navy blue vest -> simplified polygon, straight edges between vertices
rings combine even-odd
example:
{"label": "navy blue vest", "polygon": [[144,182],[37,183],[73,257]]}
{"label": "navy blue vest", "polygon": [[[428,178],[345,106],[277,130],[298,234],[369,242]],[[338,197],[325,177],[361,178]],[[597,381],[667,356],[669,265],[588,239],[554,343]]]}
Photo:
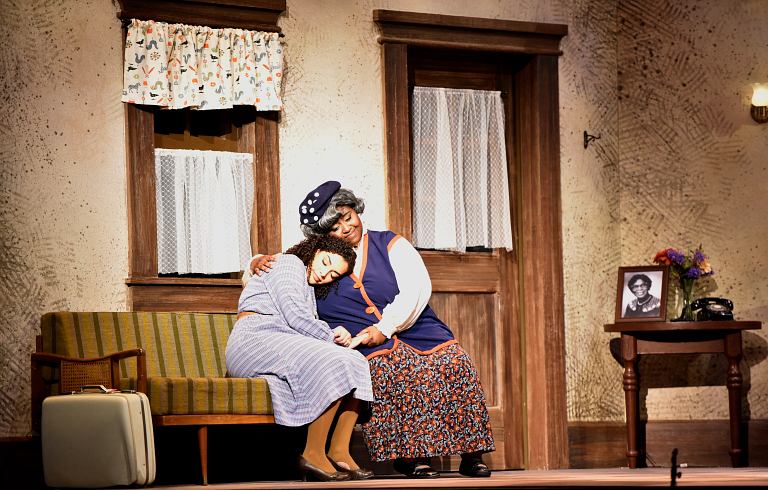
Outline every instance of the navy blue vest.
{"label": "navy blue vest", "polygon": [[[404,239],[390,231],[382,232],[368,231],[366,238],[367,242],[361,271],[362,281],[353,274],[343,277],[339,282],[338,295],[332,290],[324,300],[317,300],[318,316],[332,328],[340,325],[345,327],[353,337],[366,328],[378,322],[380,318],[380,312],[393,301],[399,290],[394,272],[390,263],[388,247],[397,239]],[[397,334],[380,346],[372,347],[361,346],[359,350],[368,358],[385,353],[394,348],[396,338],[419,351],[429,351],[445,343],[455,339],[448,326],[438,319],[431,308],[427,306],[414,325],[407,330]]]}

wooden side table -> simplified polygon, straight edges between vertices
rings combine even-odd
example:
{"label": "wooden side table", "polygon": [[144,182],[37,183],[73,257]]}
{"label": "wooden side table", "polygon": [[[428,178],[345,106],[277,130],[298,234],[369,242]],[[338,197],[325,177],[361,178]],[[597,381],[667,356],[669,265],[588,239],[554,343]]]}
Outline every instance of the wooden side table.
{"label": "wooden side table", "polygon": [[761,329],[761,321],[703,321],[701,322],[630,322],[604,325],[604,332],[621,332],[621,358],[624,366],[623,387],[625,394],[627,424],[627,450],[626,454],[630,468],[636,468],[639,454],[637,447],[638,399],[639,381],[635,368],[640,354],[712,353],[724,353],[728,362],[726,380],[729,396],[729,406],[731,441],[731,448],[729,452],[734,467],[738,467],[742,450],[740,446],[741,399],[742,376],[739,365],[742,355],[742,330],[754,330]]}

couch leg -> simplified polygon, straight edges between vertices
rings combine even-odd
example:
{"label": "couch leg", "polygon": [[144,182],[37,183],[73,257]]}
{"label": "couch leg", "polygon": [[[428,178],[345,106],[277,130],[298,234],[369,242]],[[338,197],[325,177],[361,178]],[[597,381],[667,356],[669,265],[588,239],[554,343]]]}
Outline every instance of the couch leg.
{"label": "couch leg", "polygon": [[200,456],[202,475],[203,481],[203,485],[208,486],[207,461],[207,426],[203,426],[198,429],[198,439]]}

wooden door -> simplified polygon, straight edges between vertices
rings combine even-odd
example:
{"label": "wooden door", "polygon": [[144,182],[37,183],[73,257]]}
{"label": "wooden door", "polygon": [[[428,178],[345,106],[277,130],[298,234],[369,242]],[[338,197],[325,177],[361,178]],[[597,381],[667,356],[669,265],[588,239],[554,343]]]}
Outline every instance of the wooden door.
{"label": "wooden door", "polygon": [[[501,249],[462,253],[431,251],[420,251],[432,279],[433,293],[430,304],[437,314],[452,330],[461,345],[473,359],[484,389],[497,450],[485,457],[492,469],[518,469],[524,467],[523,440],[523,392],[518,290],[517,245],[511,253]],[[422,86],[501,91],[505,103],[509,191],[512,207],[513,237],[517,243],[517,220],[515,216],[516,177],[513,118],[508,115],[513,113],[512,103],[514,58],[509,56],[485,55],[417,49],[410,49],[408,55],[409,87]],[[457,456],[432,462],[437,470],[457,470],[460,461]]]}
{"label": "wooden door", "polygon": [[[502,357],[496,359],[494,383],[500,383],[496,398],[503,425],[493,428],[496,439],[504,445],[489,461],[503,460],[504,467],[541,470],[568,468],[565,363],[565,335],[561,217],[558,60],[562,53],[558,44],[568,32],[567,25],[549,24],[383,10],[373,10],[373,18],[380,31],[379,42],[382,46],[383,109],[387,167],[387,227],[410,239],[412,209],[409,87],[418,79],[423,86],[441,78],[440,86],[464,88],[490,88],[490,81],[506,95],[507,143],[516,250],[510,254],[499,250],[499,293],[451,292],[461,299],[463,294],[494,294],[499,314],[493,322],[492,338],[500,338]],[[481,323],[491,327],[487,319],[471,328],[482,331]],[[450,265],[446,257],[435,259]]]}

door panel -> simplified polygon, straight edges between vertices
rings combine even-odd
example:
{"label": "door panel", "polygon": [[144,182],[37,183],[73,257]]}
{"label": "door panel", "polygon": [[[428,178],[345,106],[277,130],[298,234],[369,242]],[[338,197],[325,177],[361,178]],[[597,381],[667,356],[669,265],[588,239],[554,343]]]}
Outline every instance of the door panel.
{"label": "door panel", "polygon": [[[498,392],[500,388],[497,371],[498,325],[497,317],[498,307],[498,293],[464,293],[438,292],[433,293],[429,303],[435,312],[451,329],[459,343],[474,362],[486,399],[496,450],[484,458],[493,470],[506,467],[503,460],[505,452],[503,411],[499,403]],[[460,457],[443,457],[434,467],[439,470],[456,470],[460,461]]]}
{"label": "door panel", "polygon": [[429,303],[440,319],[444,321],[451,329],[459,343],[474,361],[485,395],[488,407],[498,406],[497,398],[496,354],[495,350],[497,345],[496,312],[497,300],[496,294],[452,293],[433,293]]}
{"label": "door panel", "polygon": [[[429,304],[435,312],[450,328],[461,345],[473,360],[485,394],[495,443],[496,451],[485,456],[486,462],[494,469],[521,468],[523,462],[521,448],[522,442],[517,435],[523,432],[514,428],[521,423],[514,413],[521,413],[516,408],[520,403],[519,393],[520,377],[514,375],[512,366],[520,367],[519,344],[511,346],[509,328],[518,324],[509,316],[517,309],[509,307],[517,302],[502,299],[514,293],[508,292],[509,277],[502,275],[502,268],[508,272],[507,260],[502,258],[502,252],[496,251],[485,253],[463,253],[420,251],[432,279],[433,291]],[[436,469],[456,471],[460,462],[460,457],[432,458]],[[507,446],[507,434],[514,434],[512,445]]]}
{"label": "door panel", "polygon": [[[518,255],[518,192],[515,132],[513,71],[524,61],[524,56],[508,54],[449,51],[408,46],[407,53],[408,87],[421,86],[500,91],[505,112],[507,160],[512,219],[512,232],[515,249],[512,253],[501,250],[463,253],[428,251],[420,251],[431,277],[433,289],[430,305],[441,319],[451,328],[459,342],[474,361],[485,393],[497,450],[484,458],[494,470],[523,468],[525,463],[524,448],[524,421],[525,393],[523,381],[522,340],[522,317],[519,298]],[[436,469],[456,471],[460,461],[459,457],[432,458]],[[411,224],[404,224],[404,230],[397,230],[410,237]],[[399,182],[411,186],[410,177]],[[402,215],[413,216],[410,209]]]}
{"label": "door panel", "polygon": [[[413,134],[403,134],[406,129],[410,132],[410,103],[409,89],[415,86],[500,90],[505,112],[507,159],[514,251],[496,250],[486,253],[460,253],[425,251],[420,252],[430,274],[433,294],[430,304],[440,318],[446,322],[475,363],[487,398],[496,451],[484,457],[493,470],[522,469],[525,465],[524,435],[525,415],[525,398],[522,347],[522,317],[519,298],[520,278],[518,274],[518,179],[514,101],[514,71],[530,57],[518,54],[452,50],[384,43],[382,60],[385,77],[385,121],[390,167],[388,171],[388,190],[389,204],[387,216],[390,229],[410,240],[412,231],[412,173],[410,153]],[[433,458],[432,462],[436,469],[456,471],[460,461],[459,457]]]}

